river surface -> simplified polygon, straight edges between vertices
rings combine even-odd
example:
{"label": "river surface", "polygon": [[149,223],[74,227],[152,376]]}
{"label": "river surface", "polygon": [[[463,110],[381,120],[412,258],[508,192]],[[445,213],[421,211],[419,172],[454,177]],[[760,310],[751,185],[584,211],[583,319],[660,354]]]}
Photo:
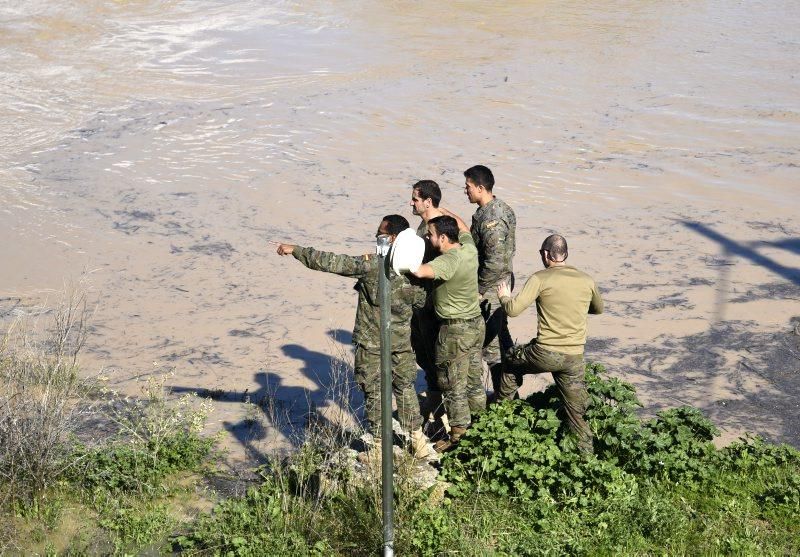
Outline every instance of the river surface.
{"label": "river surface", "polygon": [[[772,411],[753,419],[754,410],[775,402],[781,391],[764,373],[777,365],[753,345],[765,346],[800,313],[800,156],[800,5],[796,1],[556,2],[308,2],[133,0],[129,2],[8,0],[0,8],[0,313],[7,317],[52,297],[66,282],[82,281],[97,307],[84,367],[109,371],[122,391],[135,392],[137,378],[170,368],[175,389],[221,391],[212,427],[231,432],[231,446],[255,457],[271,443],[288,443],[284,433],[243,432],[248,397],[271,395],[297,417],[313,406],[331,408],[326,389],[337,357],[346,358],[355,300],[348,280],[309,272],[294,261],[273,256],[270,239],[353,253],[368,252],[381,215],[397,211],[410,218],[410,185],[420,179],[436,179],[444,190],[444,205],[468,218],[473,210],[462,195],[463,170],[480,162],[496,172],[496,193],[517,210],[520,243],[515,265],[521,279],[538,269],[536,250],[544,235],[559,230],[569,239],[573,263],[593,274],[607,295],[609,312],[592,320],[587,354],[637,385],[649,410],[684,402],[700,405],[733,436],[746,428],[798,443],[784,419]],[[512,332],[522,341],[536,334],[532,315],[512,321]]]}

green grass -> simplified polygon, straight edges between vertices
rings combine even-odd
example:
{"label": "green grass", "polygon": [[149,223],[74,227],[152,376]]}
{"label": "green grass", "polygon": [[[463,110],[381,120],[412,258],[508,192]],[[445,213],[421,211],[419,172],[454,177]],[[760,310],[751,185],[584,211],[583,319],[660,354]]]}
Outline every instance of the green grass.
{"label": "green grass", "polygon": [[[575,450],[575,440],[561,430],[554,388],[524,400],[495,405],[478,419],[459,446],[443,460],[443,478],[452,483],[443,500],[404,484],[396,489],[395,552],[402,555],[489,555],[800,554],[800,453],[791,447],[771,445],[751,436],[718,451],[711,442],[718,430],[696,409],[685,407],[667,410],[644,422],[634,412],[640,406],[631,385],[605,377],[601,366],[587,366],[587,379],[592,401],[587,417],[596,435],[595,455],[583,456]],[[382,547],[378,481],[322,496],[301,482],[282,481],[290,464],[284,463],[243,498],[226,500],[175,538],[174,549],[203,554],[258,555],[375,555]]]}
{"label": "green grass", "polygon": [[[574,438],[564,432],[557,416],[558,403],[552,388],[527,399],[496,405],[481,415],[457,448],[443,459],[441,477],[448,482],[425,490],[414,487],[409,466],[399,465],[395,504],[395,552],[399,555],[615,555],[670,554],[800,555],[800,452],[788,446],[768,444],[758,437],[747,437],[719,450],[712,443],[717,428],[696,409],[685,407],[667,410],[646,421],[637,416],[638,401],[632,386],[606,376],[601,366],[587,366],[587,379],[592,402],[586,417],[596,435],[595,454],[586,456],[576,451]],[[76,462],[39,496],[0,510],[0,532],[7,552],[49,554],[123,554],[180,552],[191,555],[374,555],[382,550],[382,528],[379,477],[359,481],[358,475],[335,468],[336,484],[321,481],[332,448],[312,434],[290,458],[274,460],[260,470],[262,480],[241,496],[220,500],[208,511],[199,513],[202,478],[213,458],[213,441],[201,436],[196,416],[153,396],[144,411],[125,414],[142,416],[143,422],[124,422],[127,434],[92,446],[73,445]]]}

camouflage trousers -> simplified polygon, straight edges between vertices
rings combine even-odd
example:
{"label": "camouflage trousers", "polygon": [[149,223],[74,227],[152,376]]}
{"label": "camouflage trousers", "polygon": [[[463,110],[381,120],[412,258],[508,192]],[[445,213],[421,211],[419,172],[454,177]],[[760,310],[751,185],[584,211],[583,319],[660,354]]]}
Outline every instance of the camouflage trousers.
{"label": "camouflage trousers", "polygon": [[[483,359],[487,364],[491,378],[493,391],[496,395],[499,391],[504,371],[502,364],[502,355],[510,351],[514,344],[508,328],[508,317],[500,302],[495,289],[491,287],[483,296],[480,306],[486,329],[482,352]],[[519,387],[522,383],[522,376],[515,376]],[[513,276],[511,282],[513,286]]]}
{"label": "camouflage trousers", "polygon": [[[396,403],[398,420],[405,431],[410,432],[421,427],[422,419],[415,387],[417,368],[413,352],[409,351],[392,352],[391,356],[392,366],[392,388]],[[381,398],[380,353],[379,349],[369,349],[356,344],[354,368],[355,380],[364,393],[365,416],[368,424],[369,431],[375,434],[380,432],[381,419],[380,396]]]}
{"label": "camouflage trousers", "polygon": [[471,414],[485,410],[486,396],[482,378],[481,348],[485,333],[485,326],[481,315],[471,319],[446,320],[441,322],[436,345],[436,360],[437,378],[450,426],[467,428],[471,422]]}
{"label": "camouflage trousers", "polygon": [[583,354],[572,355],[549,350],[538,344],[535,339],[526,345],[515,345],[507,355],[505,362],[507,373],[503,375],[499,395],[499,399],[509,399],[513,397],[517,389],[515,377],[526,374],[551,373],[554,379],[563,405],[561,418],[566,424],[570,431],[577,435],[580,449],[591,453],[593,443],[591,430],[583,417],[588,407],[589,397],[586,387]]}

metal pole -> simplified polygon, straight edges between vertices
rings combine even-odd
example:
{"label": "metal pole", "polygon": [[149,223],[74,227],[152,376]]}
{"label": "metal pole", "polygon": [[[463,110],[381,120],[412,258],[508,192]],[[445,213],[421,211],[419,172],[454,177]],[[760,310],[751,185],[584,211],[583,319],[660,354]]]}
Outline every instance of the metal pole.
{"label": "metal pole", "polygon": [[392,418],[392,383],[391,360],[391,337],[390,318],[391,296],[388,273],[390,272],[387,262],[388,244],[388,237],[378,237],[379,283],[380,328],[381,368],[381,418],[382,460],[382,500],[383,522],[383,556],[388,557],[393,557],[394,528],[393,505],[393,441]]}

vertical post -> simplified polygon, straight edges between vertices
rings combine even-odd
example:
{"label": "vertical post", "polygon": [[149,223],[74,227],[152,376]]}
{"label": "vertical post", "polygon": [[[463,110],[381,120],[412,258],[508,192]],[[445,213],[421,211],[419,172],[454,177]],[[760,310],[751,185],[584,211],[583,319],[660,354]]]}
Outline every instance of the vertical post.
{"label": "vertical post", "polygon": [[379,290],[378,294],[380,310],[381,390],[382,490],[383,534],[383,557],[393,557],[394,528],[393,505],[393,441],[392,418],[392,383],[391,360],[391,319],[390,315],[391,301],[391,291],[389,285],[389,269],[388,260],[389,240],[388,236],[379,236],[377,240],[377,248],[379,264]]}

